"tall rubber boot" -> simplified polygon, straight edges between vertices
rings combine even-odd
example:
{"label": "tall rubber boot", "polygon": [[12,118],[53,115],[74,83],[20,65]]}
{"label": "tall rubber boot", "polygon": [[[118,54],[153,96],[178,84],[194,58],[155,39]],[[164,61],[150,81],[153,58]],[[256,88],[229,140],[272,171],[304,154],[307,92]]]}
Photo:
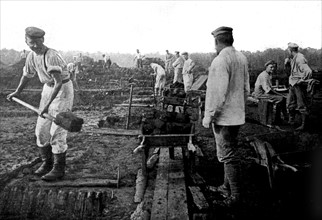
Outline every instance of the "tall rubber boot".
{"label": "tall rubber boot", "polygon": [[302,119],[300,127],[296,128],[296,131],[303,131],[305,128],[307,119],[307,115],[305,114],[301,114],[301,119]]}
{"label": "tall rubber boot", "polygon": [[209,190],[212,192],[220,194],[222,197],[227,198],[230,196],[230,189],[229,182],[227,176],[226,172],[225,174],[224,172],[224,180],[223,184],[217,187],[211,186],[209,186]]}
{"label": "tall rubber boot", "polygon": [[40,153],[41,153],[41,157],[43,162],[39,168],[35,171],[35,175],[40,176],[42,176],[48,173],[53,167],[53,160],[52,149],[51,145],[50,145],[43,147],[39,147]]}
{"label": "tall rubber boot", "polygon": [[231,193],[229,197],[222,201],[218,202],[214,201],[215,205],[218,205],[227,208],[232,208],[237,206],[241,204],[242,183],[241,180],[241,167],[240,162],[230,162],[224,164],[224,169],[227,176],[230,188]]}
{"label": "tall rubber boot", "polygon": [[58,180],[63,178],[65,174],[66,158],[66,152],[59,154],[54,154],[54,162],[53,169],[47,174],[41,177],[42,180],[47,181],[53,181]]}

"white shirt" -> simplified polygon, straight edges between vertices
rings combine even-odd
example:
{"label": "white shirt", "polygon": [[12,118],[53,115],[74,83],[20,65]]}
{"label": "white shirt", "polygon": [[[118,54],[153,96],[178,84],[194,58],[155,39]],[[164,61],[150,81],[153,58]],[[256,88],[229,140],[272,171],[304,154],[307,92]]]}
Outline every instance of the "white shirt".
{"label": "white shirt", "polygon": [[205,117],[209,117],[214,116],[214,120],[215,124],[224,126],[241,125],[245,123],[245,102],[250,91],[249,80],[248,66],[246,57],[240,52],[236,51],[234,47],[230,46],[223,49],[217,57],[213,61],[209,69],[209,72],[207,84],[205,108]]}
{"label": "white shirt", "polygon": [[25,66],[23,70],[23,75],[29,78],[30,78],[34,77],[37,73],[41,83],[45,83],[54,82],[54,78],[51,76],[50,72],[54,70],[55,71],[57,71],[61,73],[62,80],[69,79],[70,75],[68,71],[67,72],[67,67],[66,63],[62,57],[56,50],[48,48],[47,52],[45,54],[39,55],[32,51],[28,54],[26,61]]}
{"label": "white shirt", "polygon": [[186,60],[185,61],[183,65],[183,69],[182,73],[183,75],[188,74],[188,70],[189,71],[195,66],[195,62],[189,58]]}

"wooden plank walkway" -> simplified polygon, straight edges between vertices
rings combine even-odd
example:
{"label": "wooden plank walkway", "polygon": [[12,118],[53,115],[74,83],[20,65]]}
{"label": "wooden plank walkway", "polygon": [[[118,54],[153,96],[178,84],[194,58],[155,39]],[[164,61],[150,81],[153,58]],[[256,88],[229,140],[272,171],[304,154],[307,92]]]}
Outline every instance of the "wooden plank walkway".
{"label": "wooden plank walkway", "polygon": [[169,148],[160,148],[160,152],[159,161],[154,193],[151,215],[151,220],[158,220],[175,219],[182,220],[189,219],[188,213],[187,196],[185,183],[184,168],[182,151],[182,147],[174,147],[174,159],[169,158]]}

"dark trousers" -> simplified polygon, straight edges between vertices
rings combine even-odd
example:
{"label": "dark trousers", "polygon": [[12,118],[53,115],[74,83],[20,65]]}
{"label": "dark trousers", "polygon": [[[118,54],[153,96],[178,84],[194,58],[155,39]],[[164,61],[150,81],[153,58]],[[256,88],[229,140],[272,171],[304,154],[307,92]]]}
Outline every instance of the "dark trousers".
{"label": "dark trousers", "polygon": [[220,162],[226,163],[234,161],[239,161],[240,159],[239,152],[238,154],[237,147],[237,137],[239,130],[240,126],[224,126],[212,124],[213,126],[213,130],[215,138],[216,144],[217,157]]}
{"label": "dark trousers", "polygon": [[287,106],[290,112],[291,111],[297,110],[302,114],[308,114],[307,102],[307,98],[306,85],[293,85],[295,86],[290,86],[289,91],[289,93],[287,99]]}

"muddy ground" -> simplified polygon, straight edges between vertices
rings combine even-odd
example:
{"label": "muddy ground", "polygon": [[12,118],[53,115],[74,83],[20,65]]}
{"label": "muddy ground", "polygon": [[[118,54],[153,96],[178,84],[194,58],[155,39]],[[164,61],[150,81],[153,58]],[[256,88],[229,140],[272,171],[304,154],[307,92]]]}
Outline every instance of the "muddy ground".
{"label": "muddy ground", "polygon": [[[83,118],[85,122],[82,131],[78,133],[69,133],[68,140],[67,166],[65,179],[69,180],[82,179],[94,180],[101,179],[117,179],[117,169],[121,170],[119,187],[55,187],[45,184],[33,175],[40,163],[20,169],[25,164],[30,164],[39,154],[35,141],[34,129],[37,117],[33,112],[17,104],[6,101],[5,97],[8,91],[2,91],[0,95],[0,146],[0,190],[3,200],[0,204],[1,219],[66,219],[70,218],[75,219],[130,219],[138,204],[133,199],[135,192],[136,175],[140,166],[141,158],[131,152],[140,144],[137,136],[119,136],[107,135],[97,132],[107,127],[115,129],[124,128],[128,111],[126,107],[115,107],[114,104],[126,103],[127,97],[116,99],[102,92],[94,93],[81,91],[76,94],[74,113]],[[317,196],[321,195],[320,187],[316,187],[320,180],[316,176],[321,175],[320,164],[314,155],[320,155],[318,151],[312,151],[321,147],[322,100],[318,98],[314,105],[309,121],[310,125],[306,132],[295,132],[292,127],[284,126],[285,132],[264,126],[248,117],[248,122],[240,129],[239,140],[240,150],[244,156],[243,169],[243,180],[246,192],[245,202],[240,210],[221,210],[212,205],[212,201],[218,198],[207,190],[207,186],[211,185],[215,186],[221,184],[223,175],[222,166],[216,159],[213,136],[210,130],[197,125],[195,142],[201,149],[205,156],[196,158],[195,165],[192,171],[189,163],[186,167],[187,179],[187,186],[194,184],[188,174],[196,171],[207,182],[200,187],[210,205],[210,209],[205,211],[209,219],[313,219],[321,214],[321,202]],[[297,152],[306,152],[284,156],[286,161],[297,166],[299,171],[295,174],[280,169],[276,174],[276,184],[273,190],[269,187],[266,168],[255,163],[253,158],[256,157],[254,150],[245,140],[247,136],[262,135],[262,138],[270,142],[278,153]],[[140,117],[146,108],[132,108],[131,130],[138,130],[140,126]],[[23,94],[22,99],[36,106],[39,100],[39,93],[35,92]],[[193,204],[188,194],[188,203],[191,220],[194,214],[199,212]],[[148,187],[153,189],[155,170],[149,173]],[[77,195],[86,200],[81,208],[77,207]],[[87,206],[87,200],[93,201],[98,204],[96,208]],[[58,213],[41,212],[38,210],[56,210],[64,210]],[[37,203],[38,196],[44,199],[38,201],[56,201],[50,206],[51,202]],[[59,203],[54,199],[60,196],[64,202]],[[37,197],[28,197],[32,191]],[[21,199],[10,198],[19,195]],[[69,201],[75,201],[75,205],[71,205]]]}

